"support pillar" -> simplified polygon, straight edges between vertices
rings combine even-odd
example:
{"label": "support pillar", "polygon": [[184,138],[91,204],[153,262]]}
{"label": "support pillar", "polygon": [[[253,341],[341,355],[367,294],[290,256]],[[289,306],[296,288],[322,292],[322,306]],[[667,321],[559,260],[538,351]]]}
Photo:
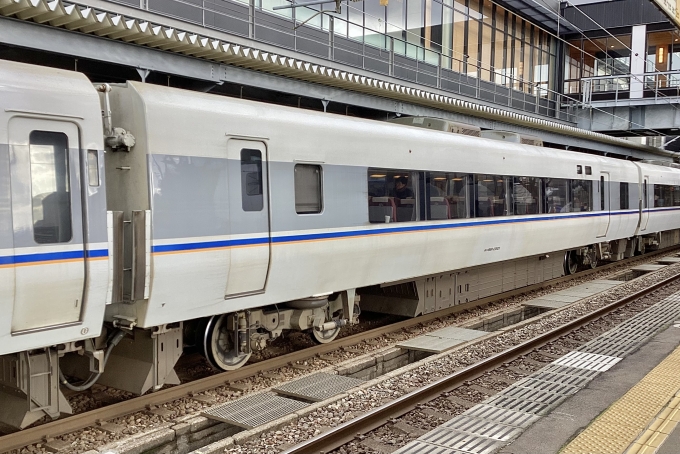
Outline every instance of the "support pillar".
{"label": "support pillar", "polygon": [[632,53],[630,67],[631,78],[630,85],[630,99],[638,99],[643,97],[644,81],[646,54],[646,25],[638,25],[632,27],[631,47]]}

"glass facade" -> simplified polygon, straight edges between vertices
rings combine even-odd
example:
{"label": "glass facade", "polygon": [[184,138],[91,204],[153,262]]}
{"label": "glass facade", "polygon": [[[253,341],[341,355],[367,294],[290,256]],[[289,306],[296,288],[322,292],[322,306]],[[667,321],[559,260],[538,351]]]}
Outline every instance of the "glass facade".
{"label": "glass facade", "polygon": [[654,75],[649,75],[645,77],[645,90],[656,90],[672,88],[676,89],[680,87],[680,33],[677,31],[661,31],[659,32],[652,32],[647,34],[645,66],[645,73],[657,73]]}
{"label": "glass facade", "polygon": [[[342,7],[342,14],[332,14],[332,25],[328,15],[318,15],[305,25],[332,32],[337,36],[349,39],[434,65],[462,73],[470,77],[477,78],[531,94],[548,97],[554,77],[550,69],[555,67],[555,43],[550,35],[532,24],[488,0],[389,0],[387,6],[381,6],[378,1],[366,2],[350,2]],[[302,22],[323,9],[331,11],[335,4],[273,11],[273,7],[282,4],[286,0],[256,0],[259,9]]]}
{"label": "glass facade", "polygon": [[335,3],[274,10],[279,6],[290,6],[290,0],[110,0],[200,25],[207,28],[247,37],[254,40],[431,87],[542,115],[559,116],[554,90],[557,84],[555,70],[557,41],[540,28],[489,0],[386,0],[354,1],[343,3],[341,13],[335,13]]}
{"label": "glass facade", "polygon": [[[584,77],[622,75],[630,74],[631,52],[631,34],[596,38],[584,38],[567,41],[565,52],[564,94],[580,93],[580,79]],[[628,78],[619,79],[607,79],[592,90],[597,91],[612,91],[618,88],[628,90]]]}
{"label": "glass facade", "polygon": [[[630,89],[631,57],[631,34],[623,34],[612,37],[594,38],[582,38],[569,41],[565,50],[564,81],[564,94],[579,94],[583,88],[580,81],[582,77],[615,76],[619,75],[623,77],[611,77],[592,81],[592,93],[612,92],[619,91],[618,97],[627,97],[626,91]],[[644,58],[644,84],[645,96],[652,96],[656,90],[680,88],[680,31],[651,31],[646,34],[646,39],[644,55],[636,58]]]}

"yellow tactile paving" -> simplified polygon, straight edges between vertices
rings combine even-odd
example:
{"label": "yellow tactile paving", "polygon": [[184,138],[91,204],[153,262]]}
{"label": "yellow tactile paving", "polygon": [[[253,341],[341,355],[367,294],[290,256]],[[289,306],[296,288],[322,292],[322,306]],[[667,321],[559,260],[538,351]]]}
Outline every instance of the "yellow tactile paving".
{"label": "yellow tactile paving", "polygon": [[680,422],[680,350],[680,346],[630,390],[597,418],[582,432],[560,451],[560,454],[654,454]]}

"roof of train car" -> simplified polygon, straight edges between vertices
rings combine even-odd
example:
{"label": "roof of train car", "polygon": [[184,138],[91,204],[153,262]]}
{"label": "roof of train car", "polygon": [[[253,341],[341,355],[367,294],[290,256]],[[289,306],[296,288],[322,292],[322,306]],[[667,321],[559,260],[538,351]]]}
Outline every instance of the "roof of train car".
{"label": "roof of train car", "polygon": [[[52,119],[68,120],[78,123],[81,127],[81,148],[103,149],[103,133],[100,101],[97,93],[91,82],[81,73],[15,62],[0,60],[0,93],[3,108],[0,112],[0,118],[18,115],[25,116],[41,116]],[[0,121],[0,140],[6,138],[7,121]]]}
{"label": "roof of train car", "polygon": [[[144,108],[150,150],[161,150],[167,154],[221,157],[228,137],[250,137],[266,141],[275,146],[274,154],[270,153],[270,159],[281,161],[304,161],[343,165],[352,165],[421,170],[444,170],[477,173],[483,173],[485,165],[502,174],[553,177],[565,177],[565,166],[573,165],[572,178],[577,178],[576,165],[593,166],[593,175],[585,178],[598,179],[599,170],[609,171],[613,181],[636,181],[637,169],[632,162],[575,152],[467,136],[384,122],[342,116],[271,104],[130,81],[127,88],[141,98]],[[451,162],[451,152],[455,157],[455,168],[442,168],[442,162]]]}
{"label": "roof of train car", "polygon": [[648,163],[638,163],[642,170],[643,175],[648,175],[653,176],[650,182],[658,184],[675,185],[680,185],[680,169]]}

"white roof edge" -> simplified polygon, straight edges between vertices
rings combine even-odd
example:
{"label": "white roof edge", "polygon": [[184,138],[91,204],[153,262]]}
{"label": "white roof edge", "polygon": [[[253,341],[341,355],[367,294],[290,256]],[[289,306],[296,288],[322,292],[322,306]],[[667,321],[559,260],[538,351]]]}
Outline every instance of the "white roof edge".
{"label": "white roof edge", "polygon": [[342,70],[318,66],[300,59],[280,56],[251,47],[244,46],[159,24],[151,24],[146,20],[122,16],[118,14],[80,5],[66,4],[61,0],[0,0],[0,14],[81,32],[215,61],[285,76],[372,94],[394,99],[399,99],[444,110],[468,114],[528,127],[586,139],[669,157],[680,157],[680,154],[654,147],[632,143],[626,140],[544,119],[494,108],[428,91],[423,87],[417,89],[389,81],[382,81],[376,77],[370,78]]}

